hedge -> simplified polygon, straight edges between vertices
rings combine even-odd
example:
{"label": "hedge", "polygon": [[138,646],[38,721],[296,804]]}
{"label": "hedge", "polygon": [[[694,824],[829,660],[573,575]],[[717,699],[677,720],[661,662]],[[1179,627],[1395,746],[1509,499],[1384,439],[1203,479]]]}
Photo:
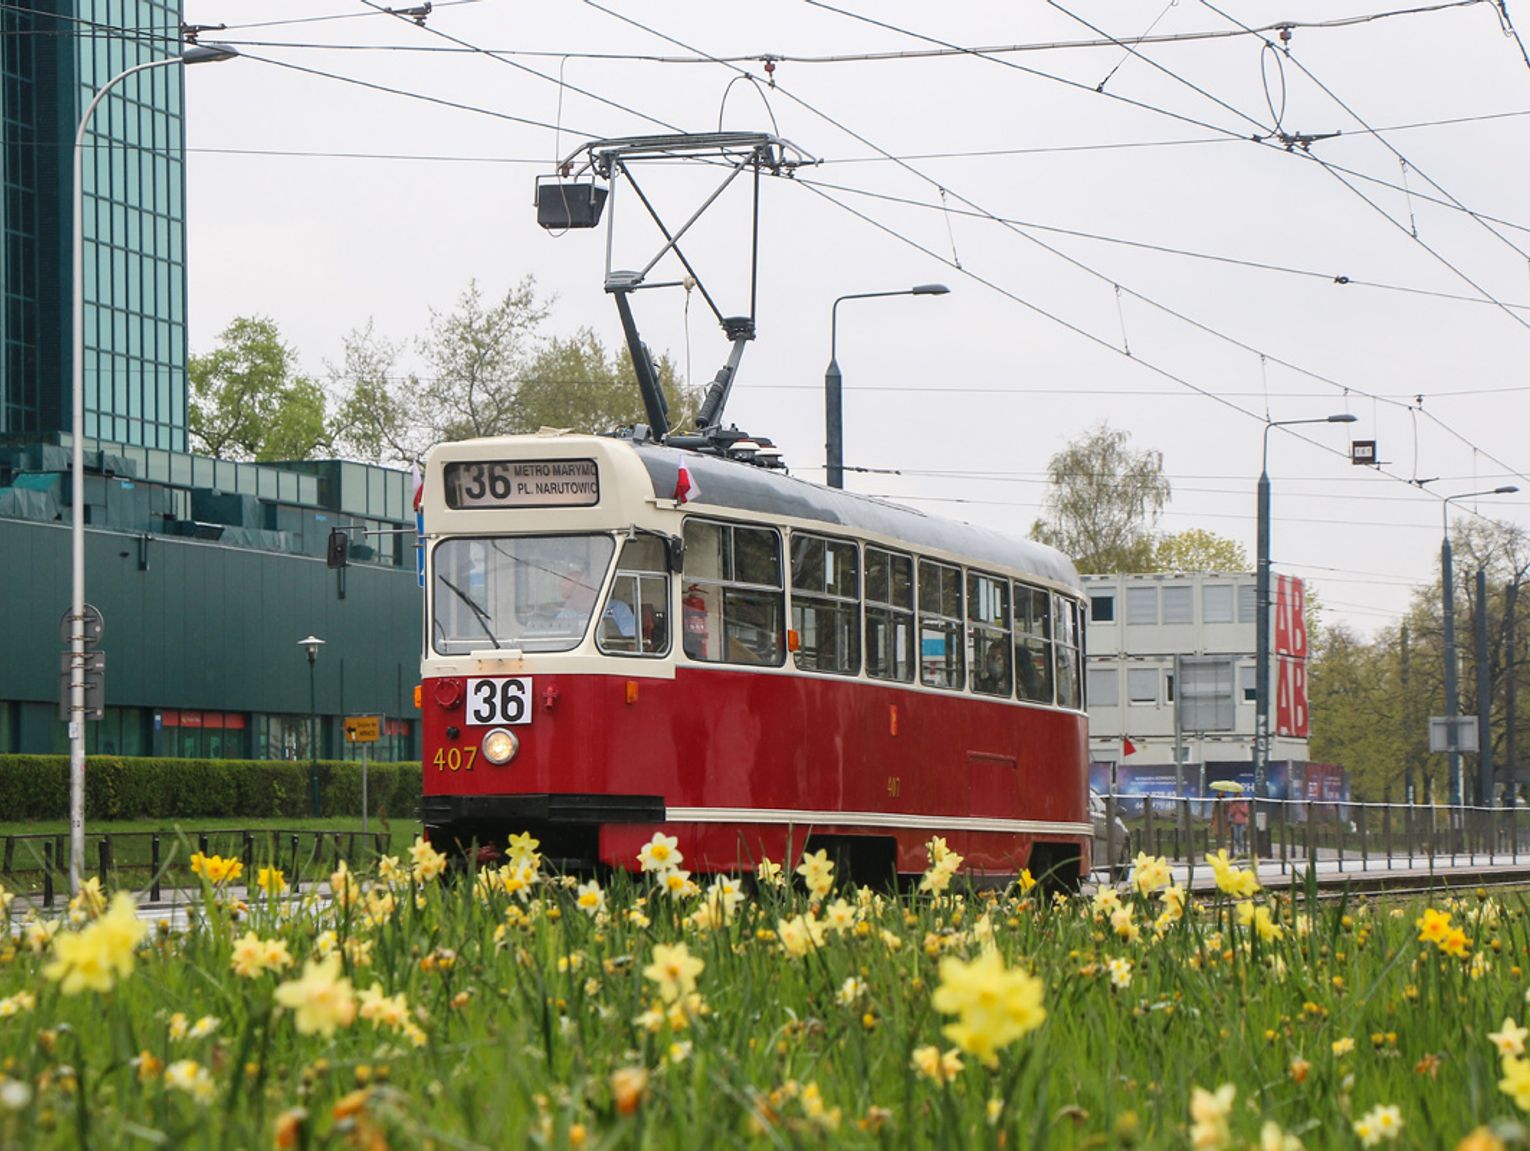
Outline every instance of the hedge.
{"label": "hedge", "polygon": [[[94,820],[187,817],[255,818],[311,816],[310,766],[309,762],[217,759],[195,759],[91,755],[86,762],[86,818]],[[68,756],[0,754],[0,820],[53,819],[67,818],[69,799]],[[423,777],[419,762],[373,762],[368,768],[368,805],[372,815],[413,820],[418,812]],[[361,763],[352,761],[318,761],[321,807],[324,816],[361,815]]]}

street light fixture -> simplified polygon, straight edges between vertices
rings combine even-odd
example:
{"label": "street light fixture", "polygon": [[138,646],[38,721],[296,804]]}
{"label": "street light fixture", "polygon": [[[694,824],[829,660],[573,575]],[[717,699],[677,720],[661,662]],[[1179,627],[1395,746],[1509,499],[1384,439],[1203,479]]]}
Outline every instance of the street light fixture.
{"label": "street light fixture", "polygon": [[310,675],[310,779],[313,816],[317,819],[321,816],[320,789],[318,771],[318,744],[316,710],[316,662],[320,647],[327,642],[311,635],[297,642],[299,646],[306,649]]}
{"label": "street light fixture", "polygon": [[85,136],[95,109],[112,88],[127,77],[156,67],[223,61],[239,55],[232,46],[187,44],[180,55],[138,64],[113,76],[96,93],[83,112],[76,132],[73,150],[72,317],[71,540],[72,594],[71,602],[69,718],[70,770],[70,891],[78,893],[84,849],[84,790],[85,782],[84,690],[85,628],[83,415],[84,401],[83,186],[82,177]]}
{"label": "street light fixture", "polygon": [[1441,564],[1443,593],[1444,657],[1444,682],[1446,715],[1449,792],[1449,802],[1452,808],[1459,808],[1463,802],[1463,792],[1458,734],[1456,727],[1459,705],[1454,620],[1453,556],[1448,527],[1448,509],[1452,502],[1477,496],[1514,494],[1520,489],[1514,485],[1504,485],[1493,489],[1460,493],[1442,498],[1442,531]]}
{"label": "street light fixture", "polygon": [[916,296],[948,294],[950,290],[946,285],[936,283],[917,285],[909,289],[843,295],[835,299],[831,311],[831,358],[825,374],[826,436],[826,454],[827,486],[839,489],[843,488],[843,465],[842,378],[836,359],[837,337],[837,308],[844,300],[876,298],[910,295]]}
{"label": "street light fixture", "polygon": [[1279,421],[1266,421],[1263,434],[1260,478],[1258,484],[1256,600],[1256,706],[1254,752],[1254,771],[1255,833],[1251,838],[1251,857],[1257,857],[1260,802],[1268,798],[1267,776],[1270,747],[1269,703],[1270,621],[1270,485],[1267,469],[1269,433],[1273,428],[1326,423],[1354,423],[1358,418],[1352,413],[1338,413],[1330,416]]}

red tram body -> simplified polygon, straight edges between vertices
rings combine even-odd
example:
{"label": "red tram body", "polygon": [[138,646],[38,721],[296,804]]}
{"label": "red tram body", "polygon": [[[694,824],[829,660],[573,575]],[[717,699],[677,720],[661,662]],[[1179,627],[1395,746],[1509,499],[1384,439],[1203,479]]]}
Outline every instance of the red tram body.
{"label": "red tram body", "polygon": [[658,830],[677,836],[691,870],[734,871],[824,845],[860,880],[924,871],[929,838],[943,835],[976,875],[1008,876],[1027,866],[1075,881],[1090,868],[1086,718],[1081,707],[1080,581],[1067,559],[1041,546],[800,480],[744,462],[601,436],[524,436],[441,445],[427,458],[424,489],[427,601],[421,699],[424,741],[424,824],[436,845],[503,845],[510,833],[532,831],[552,860],[570,867],[635,867],[637,851]]}

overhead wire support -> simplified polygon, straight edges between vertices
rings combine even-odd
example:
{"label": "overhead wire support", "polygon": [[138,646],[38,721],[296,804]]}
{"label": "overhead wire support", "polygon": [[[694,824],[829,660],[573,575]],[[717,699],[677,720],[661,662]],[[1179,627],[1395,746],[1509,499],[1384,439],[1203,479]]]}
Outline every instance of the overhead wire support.
{"label": "overhead wire support", "polygon": [[[956,268],[959,272],[1093,342],[1122,354],[1110,342],[1042,308],[1033,302],[968,269]],[[777,89],[786,97],[933,186],[939,187],[940,183],[906,162],[898,159],[849,127],[778,84]],[[954,263],[885,224],[837,200],[823,191],[809,186],[810,190],[837,206],[928,256],[954,268]],[[1262,416],[1141,357],[1132,357],[1138,362],[1164,377],[1261,422]],[[1198,329],[1257,355],[1266,354],[1240,340],[1216,330],[1140,293],[1130,292],[1134,297]],[[585,0],[585,4],[670,43],[694,51],[693,47],[670,35],[605,6],[595,0]],[[1362,395],[1388,403],[1398,402],[1350,387],[1308,369],[1303,368],[1271,355],[1270,360],[1343,391]],[[1067,262],[1099,278],[1109,280],[1102,273],[1011,225],[1006,227]],[[840,13],[846,16],[921,39],[932,39],[875,19],[834,7],[819,0],[807,0],[810,4]],[[1329,453],[1347,458],[1344,453],[1293,431],[1298,438]],[[957,193],[952,194],[993,221],[1003,223],[998,217]],[[1394,479],[1403,480],[1402,476],[1378,466],[1377,471]],[[1027,72],[1037,72],[1005,61],[993,61]],[[743,71],[735,65],[716,60],[737,71]],[[1218,131],[1230,134],[1227,130],[1204,124]],[[1063,79],[1063,83],[1079,86],[1074,82]],[[1181,119],[1178,113],[1164,113]],[[1050,79],[1047,73],[1037,73]]]}

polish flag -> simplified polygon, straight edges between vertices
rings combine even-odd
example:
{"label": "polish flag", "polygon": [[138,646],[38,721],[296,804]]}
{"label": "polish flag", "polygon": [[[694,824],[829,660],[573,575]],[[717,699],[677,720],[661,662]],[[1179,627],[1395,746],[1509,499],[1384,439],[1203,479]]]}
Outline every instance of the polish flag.
{"label": "polish flag", "polygon": [[1131,740],[1127,737],[1123,737],[1122,746],[1122,756],[1129,756],[1135,753],[1137,749]]}
{"label": "polish flag", "polygon": [[414,511],[418,513],[421,508],[423,493],[423,481],[417,462],[413,462],[411,466],[412,494],[412,506]]}
{"label": "polish flag", "polygon": [[683,504],[698,497],[701,490],[699,486],[693,478],[685,465],[681,464],[678,470],[677,479],[673,497],[677,504]]}

